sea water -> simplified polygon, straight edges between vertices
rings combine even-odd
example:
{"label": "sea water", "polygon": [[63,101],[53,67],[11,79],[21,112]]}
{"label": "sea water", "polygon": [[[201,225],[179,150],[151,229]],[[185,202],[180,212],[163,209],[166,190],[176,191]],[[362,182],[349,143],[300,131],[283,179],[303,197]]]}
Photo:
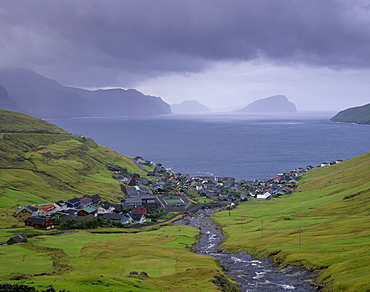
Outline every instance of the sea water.
{"label": "sea water", "polygon": [[315,166],[323,162],[329,162],[339,159],[343,160],[369,152],[370,148],[370,126],[329,122],[334,113],[308,113],[257,115],[250,115],[231,113],[213,113],[201,115],[174,115],[147,117],[68,118],[47,120],[74,134],[81,134],[120,153],[132,156],[140,156],[148,160],[161,163],[170,170],[191,175],[233,176],[238,180],[244,180],[270,178],[279,173],[310,165]]}

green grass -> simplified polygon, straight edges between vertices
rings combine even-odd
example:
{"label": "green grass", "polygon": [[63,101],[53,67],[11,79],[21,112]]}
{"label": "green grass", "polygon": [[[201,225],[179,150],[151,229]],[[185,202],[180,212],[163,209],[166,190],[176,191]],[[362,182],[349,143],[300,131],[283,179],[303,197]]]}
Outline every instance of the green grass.
{"label": "green grass", "polygon": [[[46,235],[31,238],[28,243],[9,246],[0,246],[1,260],[3,267],[10,266],[11,270],[4,268],[0,271],[0,282],[6,282],[30,284],[37,286],[46,286],[52,284],[54,288],[76,291],[109,291],[126,288],[130,291],[179,291],[189,291],[189,287],[201,291],[217,291],[217,287],[212,283],[212,277],[224,275],[213,257],[197,255],[189,251],[189,247],[194,243],[199,230],[188,226],[168,226],[155,231],[138,233],[100,234],[81,231],[69,235],[55,236]],[[127,276],[133,271],[146,272],[150,278],[131,278]],[[12,280],[12,275],[23,274],[31,275],[25,280]],[[54,252],[61,250],[65,257],[55,260]],[[36,273],[52,273],[46,276],[31,276]],[[60,266],[71,267],[61,272]],[[28,260],[26,267],[22,260]]]}
{"label": "green grass", "polygon": [[88,196],[98,194],[105,200],[114,201],[121,200],[125,196],[121,191],[120,182],[112,178],[113,173],[106,169],[106,164],[110,163],[115,164],[141,175],[147,175],[131,160],[87,138],[70,134],[47,122],[21,114],[4,111],[0,111],[1,130],[0,139],[0,198],[2,202],[0,206],[0,227],[9,227],[20,223],[10,216],[19,206],[33,204],[41,204],[76,197]]}
{"label": "green grass", "polygon": [[229,236],[223,247],[237,252],[243,250],[259,257],[273,256],[277,263],[309,266],[319,271],[318,281],[327,282],[326,291],[369,291],[370,279],[370,274],[365,272],[370,264],[370,258],[368,254],[370,250],[370,152],[333,166],[322,168],[317,168],[307,172],[301,180],[298,190],[291,195],[281,197],[265,202],[245,202],[229,213],[223,212],[214,215],[214,219],[223,226],[223,231]]}

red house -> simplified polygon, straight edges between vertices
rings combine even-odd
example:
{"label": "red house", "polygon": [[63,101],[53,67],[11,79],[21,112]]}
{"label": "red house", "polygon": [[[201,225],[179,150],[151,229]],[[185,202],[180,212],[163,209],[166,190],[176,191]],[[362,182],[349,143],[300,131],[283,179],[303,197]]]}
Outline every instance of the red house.
{"label": "red house", "polygon": [[89,206],[91,207],[86,207],[78,211],[77,214],[79,216],[86,216],[92,214],[90,215],[95,215],[97,212],[98,208],[97,208],[93,206]]}
{"label": "red house", "polygon": [[147,208],[140,207],[136,207],[131,210],[134,211],[135,211],[140,214],[140,215],[148,213],[147,212]]}
{"label": "red house", "polygon": [[26,228],[27,227],[31,227],[37,229],[41,229],[46,230],[53,229],[55,228],[54,224],[55,224],[54,220],[50,218],[49,218],[29,217],[28,218],[24,220]]}

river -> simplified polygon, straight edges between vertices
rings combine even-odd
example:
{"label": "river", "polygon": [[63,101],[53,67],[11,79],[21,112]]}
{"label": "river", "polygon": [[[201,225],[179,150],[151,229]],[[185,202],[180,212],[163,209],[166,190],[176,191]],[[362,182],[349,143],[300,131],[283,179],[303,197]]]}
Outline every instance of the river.
{"label": "river", "polygon": [[310,284],[313,280],[314,274],[305,269],[290,266],[280,269],[273,265],[270,259],[257,259],[248,254],[243,252],[237,253],[229,253],[219,248],[225,238],[221,231],[209,216],[215,212],[211,209],[197,211],[196,216],[187,216],[173,223],[176,224],[185,224],[202,230],[202,235],[195,247],[198,254],[202,254],[209,255],[219,260],[226,270],[226,274],[234,279],[239,285],[240,291],[247,292],[268,292],[291,291],[303,292],[316,291]]}

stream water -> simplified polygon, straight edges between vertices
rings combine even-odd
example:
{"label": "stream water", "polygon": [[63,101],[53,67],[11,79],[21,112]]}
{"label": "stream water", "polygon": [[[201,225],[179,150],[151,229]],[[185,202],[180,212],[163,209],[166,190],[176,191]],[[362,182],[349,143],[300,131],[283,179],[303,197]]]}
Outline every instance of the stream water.
{"label": "stream water", "polygon": [[195,247],[198,254],[204,254],[209,255],[219,260],[226,270],[226,274],[234,279],[239,285],[240,291],[247,292],[262,292],[296,291],[300,292],[315,291],[309,283],[313,281],[312,275],[309,271],[295,267],[289,266],[283,269],[276,269],[269,259],[257,259],[243,252],[230,254],[224,251],[219,248],[225,238],[221,231],[209,216],[214,212],[211,208],[204,210],[200,210],[195,214],[198,216],[187,216],[182,219],[175,222],[174,224],[185,224],[202,230],[202,235]]}

